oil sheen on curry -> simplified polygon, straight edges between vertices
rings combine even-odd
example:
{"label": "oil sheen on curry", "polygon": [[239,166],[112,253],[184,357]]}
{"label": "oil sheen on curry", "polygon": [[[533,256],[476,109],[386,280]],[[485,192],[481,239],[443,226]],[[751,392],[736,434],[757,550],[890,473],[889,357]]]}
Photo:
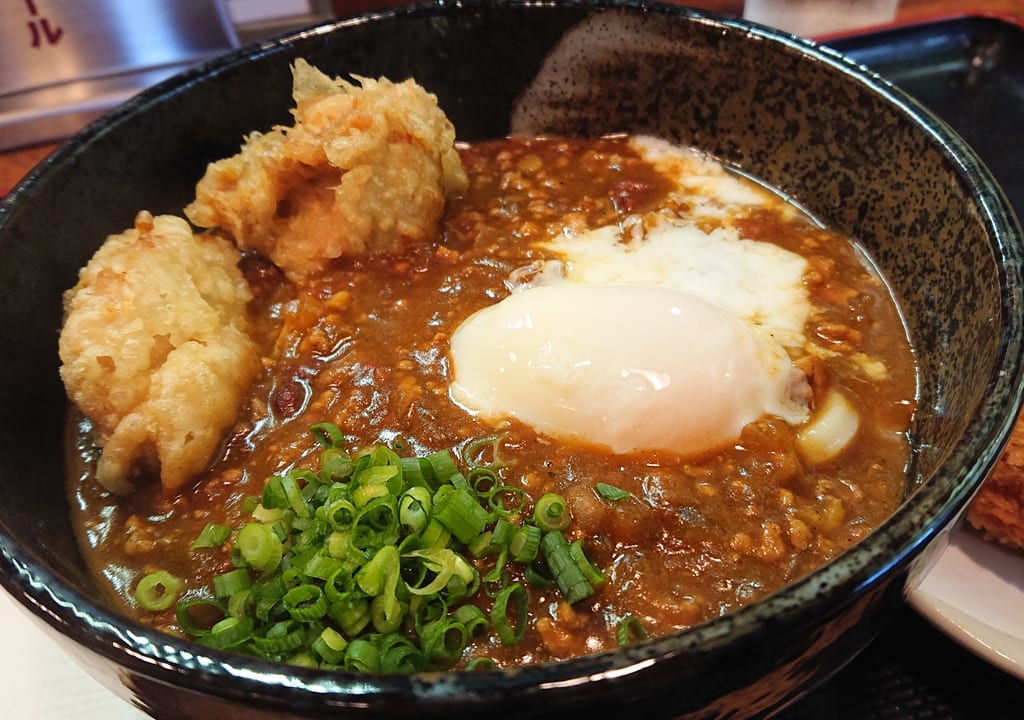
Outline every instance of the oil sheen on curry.
{"label": "oil sheen on curry", "polygon": [[878,526],[903,498],[917,376],[905,328],[888,287],[856,243],[815,223],[783,198],[700,153],[653,137],[511,138],[463,144],[431,95],[412,82],[333,80],[301,61],[295,65],[295,126],[249,135],[238,155],[210,164],[182,218],[139,212],[134,227],[108,239],[66,295],[60,369],[74,408],[69,425],[69,493],[84,555],[115,603],[139,621],[215,648],[303,665],[382,672],[481,668],[568,659],[688,628],[770,595],[844,551]]}

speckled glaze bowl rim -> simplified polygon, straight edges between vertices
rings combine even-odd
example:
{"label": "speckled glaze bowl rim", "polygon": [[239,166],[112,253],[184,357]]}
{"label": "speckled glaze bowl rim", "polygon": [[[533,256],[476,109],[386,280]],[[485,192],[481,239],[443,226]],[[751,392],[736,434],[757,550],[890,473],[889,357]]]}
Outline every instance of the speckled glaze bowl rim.
{"label": "speckled glaze bowl rim", "polygon": [[[744,34],[756,40],[780,44],[787,51],[853,80],[910,119],[956,166],[971,190],[973,204],[995,241],[1002,300],[1000,366],[994,370],[984,403],[943,465],[879,529],[831,563],[764,600],[688,630],[622,648],[560,662],[475,673],[434,672],[409,675],[370,675],[287,667],[244,656],[222,653],[167,635],[120,616],[86,598],[64,583],[13,539],[0,530],[0,584],[54,629],[94,652],[134,672],[182,687],[246,703],[266,701],[271,707],[307,694],[323,708],[344,705],[355,697],[372,705],[375,696],[422,698],[432,693],[431,686],[443,682],[446,693],[506,692],[542,684],[552,687],[641,672],[659,657],[694,652],[707,653],[741,638],[755,635],[780,618],[796,621],[818,615],[822,598],[844,597],[851,601],[894,568],[903,566],[956,520],[995,463],[1010,434],[1022,397],[1022,332],[1019,319],[1024,317],[1024,297],[1021,290],[1022,232],[993,176],[960,137],[921,105],[882,78],[827,47],[752,23],[682,6],[639,2],[546,2],[525,3],[540,10],[553,6],[576,6],[595,11],[615,9],[662,13]],[[442,1],[374,12],[288,34],[223,55],[149,89],[86,128],[33,170],[0,204],[0,227],[32,188],[80,154],[96,139],[168,96],[188,91],[190,85],[313,36],[327,35],[383,18],[469,11],[482,5],[474,2],[452,3]],[[525,4],[506,1],[486,4],[491,8]]]}

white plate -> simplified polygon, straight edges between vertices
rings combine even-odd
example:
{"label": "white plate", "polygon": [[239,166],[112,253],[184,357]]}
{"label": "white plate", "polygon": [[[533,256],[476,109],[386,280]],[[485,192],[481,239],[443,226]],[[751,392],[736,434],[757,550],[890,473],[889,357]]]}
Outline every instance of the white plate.
{"label": "white plate", "polygon": [[1024,679],[1024,553],[1013,551],[983,540],[965,525],[952,534],[950,542],[920,585],[910,596],[911,605],[938,628],[972,652],[1020,679]]}
{"label": "white plate", "polygon": [[147,720],[146,715],[115,695],[85,672],[58,647],[57,643],[30,619],[25,611],[7,593],[0,589],[0,626],[4,632],[5,643],[8,648],[18,648],[17,652],[0,652],[0,684],[4,688],[2,717],[24,720]]}

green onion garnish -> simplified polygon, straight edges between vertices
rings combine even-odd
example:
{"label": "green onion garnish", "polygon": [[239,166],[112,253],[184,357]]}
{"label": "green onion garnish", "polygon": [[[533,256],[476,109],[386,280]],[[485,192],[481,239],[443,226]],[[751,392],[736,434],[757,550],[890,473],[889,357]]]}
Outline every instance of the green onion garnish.
{"label": "green onion garnish", "polygon": [[222,604],[212,600],[200,599],[179,603],[176,609],[176,618],[178,626],[183,632],[195,637],[200,637],[208,634],[213,626],[227,616]]}
{"label": "green onion garnish", "polygon": [[468,543],[482,532],[489,518],[488,513],[470,491],[463,488],[458,488],[444,494],[439,500],[435,495],[433,517],[442,524],[462,543]]}
{"label": "green onion garnish", "polygon": [[589,559],[586,555],[583,549],[581,540],[577,539],[569,545],[569,554],[576,566],[581,570],[583,574],[590,583],[594,585],[602,585],[605,581],[605,576]]}
{"label": "green onion garnish", "polygon": [[[414,672],[447,668],[460,663],[470,643],[516,643],[524,637],[529,619],[529,587],[557,586],[570,604],[592,594],[604,576],[587,559],[578,540],[570,545],[563,534],[572,517],[564,497],[545,493],[529,512],[530,499],[521,489],[502,483],[498,437],[465,446],[478,462],[459,465],[451,450],[437,451],[422,457],[399,457],[393,448],[378,445],[352,454],[343,448],[344,436],[334,424],[320,422],[310,429],[320,450],[318,470],[296,469],[267,479],[261,494],[247,503],[251,518],[237,529],[229,551],[235,569],[213,576],[210,597],[179,603],[176,614],[179,630],[207,645],[302,666],[372,672]],[[139,583],[140,606],[162,609],[172,607],[184,584],[166,573],[155,573]],[[196,548],[227,543],[233,529],[211,523],[196,540]],[[481,659],[466,667],[493,666],[493,661]]]}
{"label": "green onion garnish", "polygon": [[246,618],[238,618],[229,616],[215,624],[207,634],[203,636],[202,642],[207,645],[219,649],[227,649],[240,645],[251,638],[253,631],[253,624],[251,620]]}
{"label": "green onion garnish", "polygon": [[617,643],[621,646],[625,646],[639,640],[644,640],[649,637],[647,632],[640,620],[632,616],[628,616],[621,621],[617,628],[616,633]]}
{"label": "green onion garnish", "polygon": [[264,524],[252,522],[247,524],[241,528],[235,541],[235,545],[248,565],[262,573],[271,572],[279,567],[283,554],[283,547],[281,541],[271,528]]}
{"label": "green onion garnish", "polygon": [[149,574],[141,578],[136,587],[135,598],[139,605],[147,611],[158,612],[171,608],[177,600],[179,594],[184,587],[184,581],[172,575],[168,572],[160,570]]}
{"label": "green onion garnish", "polygon": [[595,483],[595,489],[602,499],[613,501],[621,500],[631,496],[630,492],[616,486],[601,482]]}
{"label": "green onion garnish", "polygon": [[249,589],[251,582],[250,576],[248,572],[245,568],[237,568],[223,574],[213,577],[213,584],[216,597],[221,599],[230,597],[241,591]]}
{"label": "green onion garnish", "polygon": [[594,589],[581,568],[577,564],[572,556],[569,543],[561,531],[548,531],[541,540],[541,550],[547,563],[553,574],[554,578],[567,602],[573,604],[594,594]]}
{"label": "green onion garnish", "polygon": [[516,530],[509,543],[509,550],[514,561],[526,564],[533,562],[537,555],[539,549],[542,532],[539,527],[531,525],[524,525]]}
{"label": "green onion garnish", "polygon": [[536,503],[533,516],[534,521],[543,531],[561,531],[566,529],[572,520],[565,500],[561,495],[554,493],[545,493]]}
{"label": "green onion garnish", "polygon": [[[525,634],[528,616],[528,595],[524,586],[519,583],[515,583],[505,588],[496,596],[491,613],[491,620],[500,641],[505,645],[510,645],[520,641]],[[513,621],[509,622],[509,612],[514,613]]]}
{"label": "green onion garnish", "polygon": [[336,448],[344,443],[344,436],[340,429],[333,423],[317,423],[310,426],[310,431],[317,443],[326,448]]}
{"label": "green onion garnish", "polygon": [[230,537],[231,529],[229,526],[212,523],[208,523],[192,543],[190,550],[205,548],[219,547]]}

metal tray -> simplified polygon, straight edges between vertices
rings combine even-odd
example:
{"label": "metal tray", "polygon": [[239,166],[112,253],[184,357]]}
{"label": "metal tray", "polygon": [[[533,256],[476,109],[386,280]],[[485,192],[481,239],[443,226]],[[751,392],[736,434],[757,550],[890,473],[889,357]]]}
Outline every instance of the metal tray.
{"label": "metal tray", "polygon": [[[1004,17],[963,16],[828,40],[825,44],[857,60],[901,88],[950,125],[973,147],[995,176],[1019,218],[1024,218],[1024,81],[1024,27]],[[781,720],[862,720],[1016,720],[1022,716],[1019,702],[1024,696],[1024,682],[979,658],[925,620],[908,605],[878,638],[845,669],[777,717]]]}

